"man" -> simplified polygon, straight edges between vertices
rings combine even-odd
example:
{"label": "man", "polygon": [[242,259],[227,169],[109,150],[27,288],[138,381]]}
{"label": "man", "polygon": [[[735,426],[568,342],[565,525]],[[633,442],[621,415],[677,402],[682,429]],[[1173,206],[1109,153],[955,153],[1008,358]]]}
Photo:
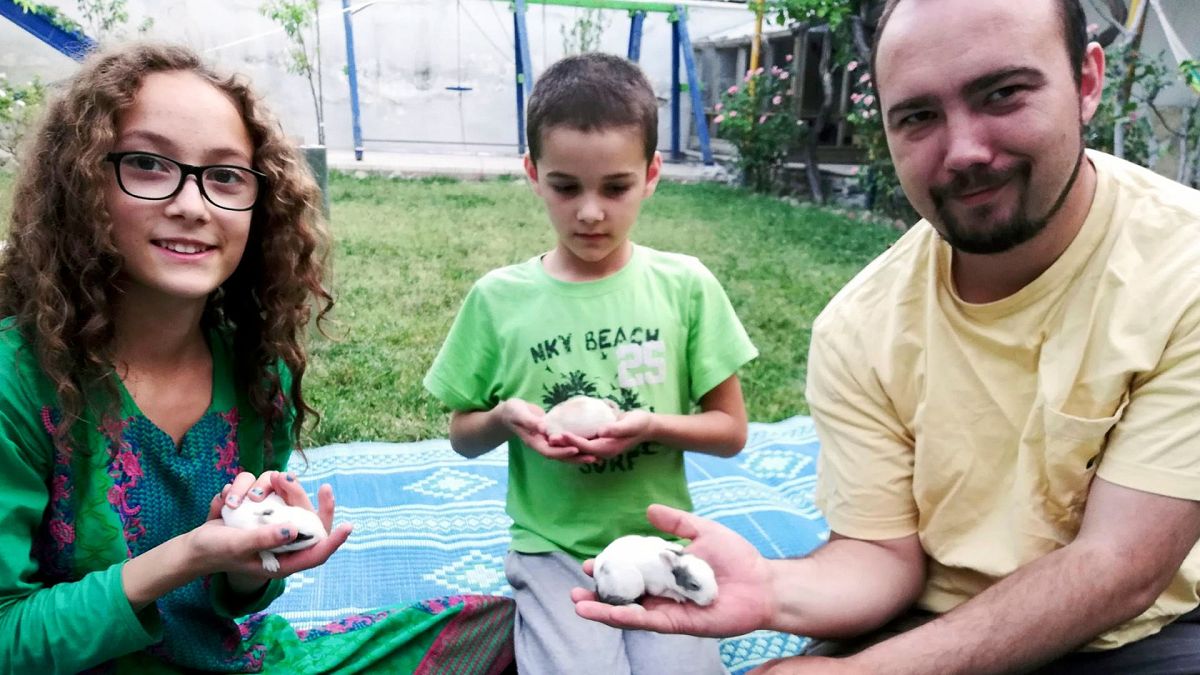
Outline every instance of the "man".
{"label": "man", "polygon": [[817,320],[811,348],[808,397],[823,445],[817,498],[833,530],[829,543],[804,560],[768,561],[725,527],[657,505],[648,514],[657,527],[693,539],[692,549],[716,568],[721,596],[708,609],[649,600],[645,610],[604,606],[579,588],[573,592],[578,614],[613,625],[709,635],[733,635],[764,627],[827,640],[810,655],[769,664],[771,673],[1200,673],[1200,318],[1200,194],[1108,155],[1083,150],[1082,129],[1096,109],[1103,87],[1104,56],[1098,44],[1087,45],[1079,0],[891,0],[876,32],[874,70],[891,153],[906,194],[924,219],[840,292]]}

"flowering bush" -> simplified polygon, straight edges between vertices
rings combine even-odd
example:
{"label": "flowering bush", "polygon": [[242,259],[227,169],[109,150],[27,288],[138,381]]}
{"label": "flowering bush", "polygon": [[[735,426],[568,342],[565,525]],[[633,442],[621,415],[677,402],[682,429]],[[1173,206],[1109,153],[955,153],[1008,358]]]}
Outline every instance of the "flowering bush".
{"label": "flowering bush", "polygon": [[15,158],[17,148],[25,131],[36,117],[41,103],[45,95],[45,88],[36,80],[23,85],[12,85],[4,73],[0,73],[0,167]]}
{"label": "flowering bush", "polygon": [[870,208],[913,222],[915,214],[902,190],[888,149],[884,127],[873,80],[865,64],[851,60],[846,66],[852,84],[851,103],[847,118],[854,128],[855,144],[867,152],[866,166],[860,169],[861,185],[867,193]]}
{"label": "flowering bush", "polygon": [[[713,120],[717,127],[717,135],[733,143],[737,150],[736,164],[741,174],[745,185],[756,191],[770,192],[780,184],[781,167],[789,151],[803,136],[803,123],[795,117],[791,84],[792,72],[790,67],[784,68],[774,66],[767,70],[761,67],[745,74],[742,84],[729,87],[715,108],[717,114]],[[792,58],[789,54],[785,60],[790,64]]]}

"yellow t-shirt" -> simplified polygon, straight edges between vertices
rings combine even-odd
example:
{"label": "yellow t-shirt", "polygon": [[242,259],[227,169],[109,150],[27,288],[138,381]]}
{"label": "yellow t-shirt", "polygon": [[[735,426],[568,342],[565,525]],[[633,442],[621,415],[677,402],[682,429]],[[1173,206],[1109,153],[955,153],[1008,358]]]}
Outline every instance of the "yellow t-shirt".
{"label": "yellow t-shirt", "polygon": [[[1094,202],[1077,238],[1048,270],[1016,294],[992,303],[970,304],[957,297],[950,275],[951,249],[924,220],[864,270],[834,298],[815,323],[810,356],[807,396],[822,444],[817,500],[834,532],[870,541],[918,534],[931,563],[920,607],[945,613],[1030,562],[1071,542],[1078,532],[1093,476],[1141,491],[1200,501],[1200,193],[1106,154],[1088,152],[1099,176]],[[1088,647],[1107,650],[1145,637],[1200,604],[1200,548],[1194,547],[1169,587],[1147,612],[1097,638]]]}

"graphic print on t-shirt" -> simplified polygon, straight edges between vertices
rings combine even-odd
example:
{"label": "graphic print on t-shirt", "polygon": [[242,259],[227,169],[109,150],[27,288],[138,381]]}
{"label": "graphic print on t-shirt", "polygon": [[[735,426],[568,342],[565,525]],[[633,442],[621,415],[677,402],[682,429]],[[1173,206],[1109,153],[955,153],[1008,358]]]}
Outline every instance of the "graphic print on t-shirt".
{"label": "graphic print on t-shirt", "polygon": [[[654,407],[643,403],[636,387],[665,383],[667,379],[667,348],[657,328],[635,327],[631,328],[618,327],[584,331],[579,339],[575,334],[557,335],[539,340],[528,348],[532,363],[541,366],[554,381],[542,385],[541,403],[545,411],[575,396],[586,396],[611,400],[623,411],[642,409],[653,413]],[[559,357],[577,352],[597,352],[602,360],[615,362],[615,377],[606,383],[603,376],[593,376],[579,369],[558,373],[552,363]],[[579,467],[581,474],[633,471],[638,457],[658,454],[651,444],[644,443],[616,457]]]}

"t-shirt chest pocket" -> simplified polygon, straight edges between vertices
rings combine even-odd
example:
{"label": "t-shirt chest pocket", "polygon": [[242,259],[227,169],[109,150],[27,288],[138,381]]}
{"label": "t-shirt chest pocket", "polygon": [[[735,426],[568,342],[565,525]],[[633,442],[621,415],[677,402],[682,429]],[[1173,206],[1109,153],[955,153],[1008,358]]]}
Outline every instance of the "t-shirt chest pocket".
{"label": "t-shirt chest pocket", "polygon": [[1052,505],[1061,516],[1074,517],[1081,513],[1087,497],[1091,482],[1100,463],[1108,434],[1122,416],[1127,400],[1122,400],[1112,415],[1095,418],[1087,418],[1070,415],[1048,407],[1043,408],[1044,432],[1043,477],[1045,481],[1045,495],[1048,505]]}

